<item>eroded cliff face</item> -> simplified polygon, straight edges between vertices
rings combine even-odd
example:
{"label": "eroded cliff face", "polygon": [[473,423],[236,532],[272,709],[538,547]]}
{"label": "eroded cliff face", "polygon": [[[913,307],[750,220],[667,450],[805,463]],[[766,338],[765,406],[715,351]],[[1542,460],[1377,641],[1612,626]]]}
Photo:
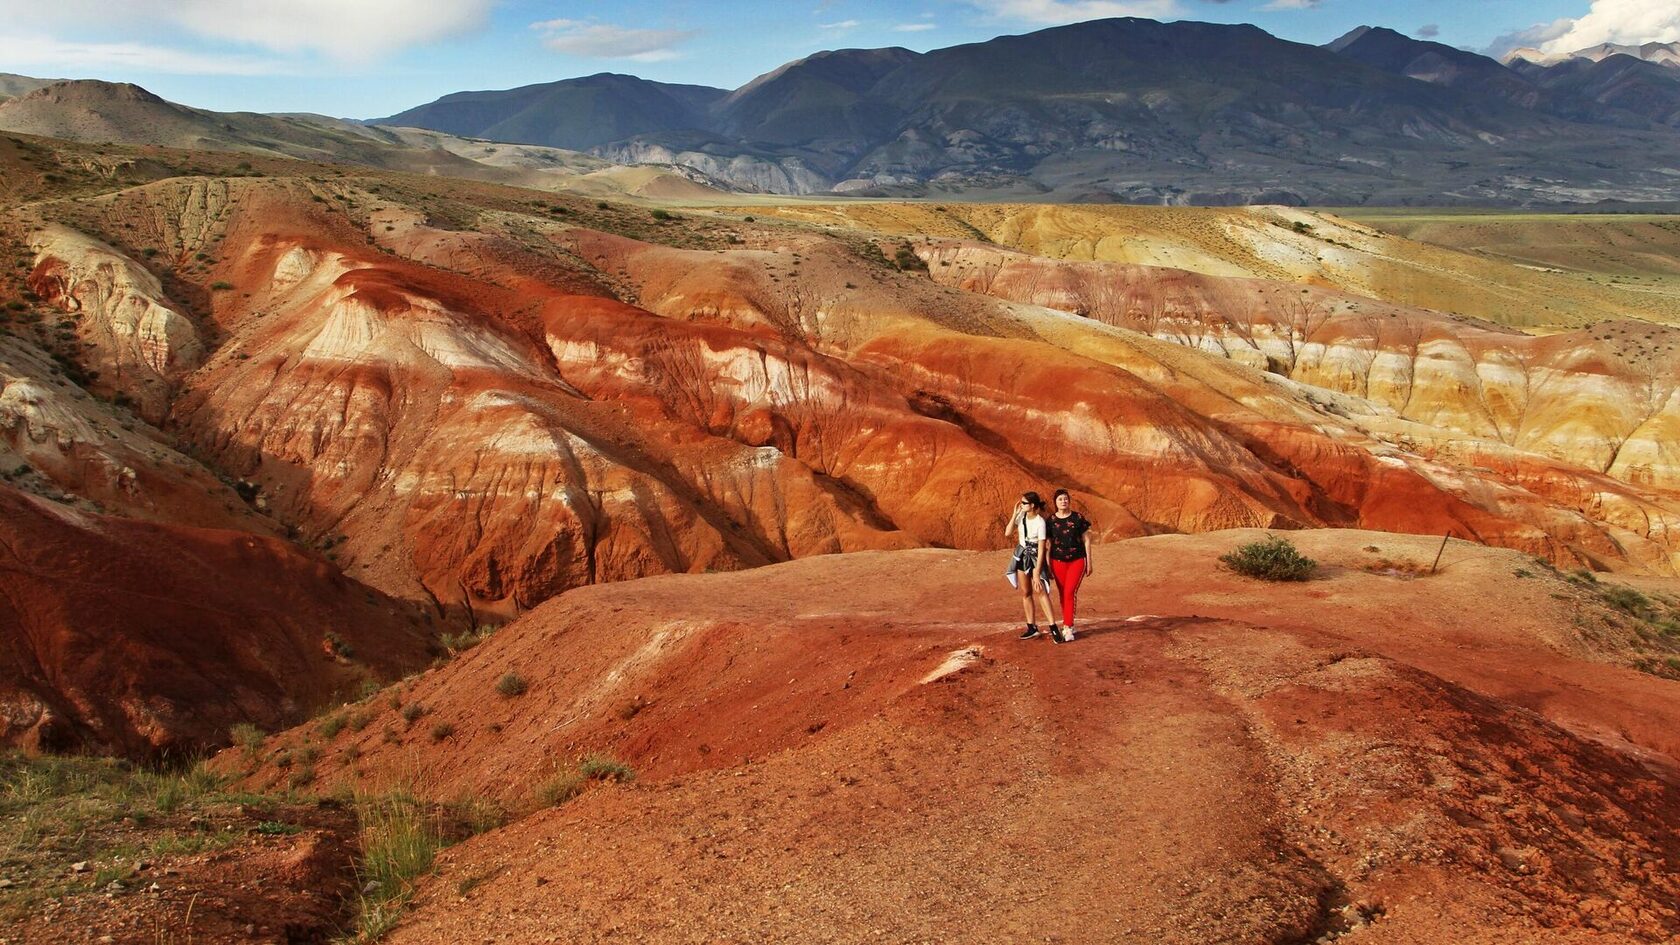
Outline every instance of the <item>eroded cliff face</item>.
{"label": "eroded cliff face", "polygon": [[86,348],[85,364],[98,374],[96,383],[133,401],[140,416],[156,422],[167,412],[176,378],[197,366],[206,351],[196,324],[165,297],[160,280],[140,264],[97,239],[63,226],[51,225],[33,234],[30,244],[38,256],[29,283],[38,294],[67,315],[73,332]]}
{"label": "eroded cliff face", "polygon": [[[732,569],[821,553],[920,546],[999,548],[1006,507],[1024,489],[1072,488],[1106,537],[1238,527],[1356,526],[1467,537],[1564,561],[1673,571],[1675,502],[1667,400],[1643,416],[1615,345],[1529,336],[1323,289],[1154,268],[1051,261],[954,239],[917,244],[928,272],[900,271],[854,236],[736,221],[658,221],[672,232],[636,240],[627,210],[608,210],[592,225],[489,200],[467,205],[361,182],[235,181],[224,195],[198,181],[171,182],[121,193],[82,222],[91,229],[148,219],[146,240],[168,247],[182,281],[236,286],[209,294],[198,319],[215,326],[217,346],[191,371],[178,358],[152,374],[177,386],[166,425],[228,480],[247,480],[276,523],[330,553],[354,576],[392,594],[448,608],[511,614],[573,586],[658,573]],[[38,271],[64,272],[70,247],[103,245],[58,225],[39,236]],[[98,264],[148,299],[144,267],[104,244]]]}
{"label": "eroded cliff face", "polygon": [[1541,454],[1639,485],[1673,490],[1680,485],[1680,457],[1672,434],[1680,413],[1680,329],[1634,321],[1603,322],[1586,329],[1537,337],[1488,324],[1326,289],[1247,279],[1218,278],[1177,270],[1099,263],[1059,263],[981,245],[946,242],[922,248],[935,280],[995,296],[1052,307],[1245,363],[1326,390],[1346,394],[1369,427],[1390,437],[1452,441],[1454,433]]}
{"label": "eroded cliff face", "polygon": [[5,593],[0,594],[0,744],[43,750],[104,753],[149,760],[188,757],[227,743],[231,725],[250,722],[267,729],[302,721],[330,699],[351,694],[364,682],[385,682],[427,661],[432,633],[418,612],[346,577],[328,562],[275,537],[228,529],[193,528],[104,515],[53,503],[0,483],[0,558]]}

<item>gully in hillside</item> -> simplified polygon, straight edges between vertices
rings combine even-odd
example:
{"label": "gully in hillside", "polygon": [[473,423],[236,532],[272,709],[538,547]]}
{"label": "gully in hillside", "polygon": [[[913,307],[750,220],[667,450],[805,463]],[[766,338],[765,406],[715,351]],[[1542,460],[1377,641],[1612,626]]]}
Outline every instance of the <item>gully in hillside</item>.
{"label": "gully in hillside", "polygon": [[1020,639],[1030,639],[1040,635],[1036,611],[1041,607],[1052,639],[1058,643],[1065,642],[1058,627],[1047,590],[1049,578],[1046,562],[1048,522],[1043,513],[1045,505],[1037,492],[1025,492],[1013,510],[1005,534],[1017,536],[1018,542],[1006,575],[1021,592],[1026,626]]}

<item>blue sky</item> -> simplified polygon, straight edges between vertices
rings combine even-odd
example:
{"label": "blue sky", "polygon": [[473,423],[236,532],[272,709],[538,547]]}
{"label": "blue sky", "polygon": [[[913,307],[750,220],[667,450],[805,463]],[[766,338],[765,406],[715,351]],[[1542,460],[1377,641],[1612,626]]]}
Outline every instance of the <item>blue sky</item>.
{"label": "blue sky", "polygon": [[1604,41],[1680,40],[1680,4],[1664,0],[1016,0],[759,0],[563,3],[548,0],[0,0],[0,71],[52,77],[93,77],[136,82],[172,100],[217,110],[308,111],[358,118],[383,116],[457,90],[503,88],[605,71],[626,72],[657,80],[734,87],[791,59],[822,49],[899,45],[920,51],[1109,15],[1253,23],[1285,39],[1318,44],[1361,24],[1381,25],[1480,52],[1496,45],[1553,43],[1574,48]]}

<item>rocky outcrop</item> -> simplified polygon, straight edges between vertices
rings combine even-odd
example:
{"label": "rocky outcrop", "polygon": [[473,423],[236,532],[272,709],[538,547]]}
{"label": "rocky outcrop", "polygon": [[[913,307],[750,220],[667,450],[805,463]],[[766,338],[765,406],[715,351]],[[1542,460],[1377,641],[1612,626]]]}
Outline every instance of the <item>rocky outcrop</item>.
{"label": "rocky outcrop", "polygon": [[38,256],[29,283],[36,293],[66,313],[77,337],[89,350],[85,361],[98,373],[97,384],[134,402],[139,413],[148,420],[157,421],[166,413],[176,378],[196,367],[206,350],[195,322],[165,298],[159,278],[137,262],[104,243],[62,225],[50,225],[31,236],[31,246]]}
{"label": "rocky outcrop", "polygon": [[1634,486],[1680,492],[1680,455],[1670,446],[1673,427],[1680,419],[1679,329],[1639,322],[1604,323],[1587,330],[1537,337],[1345,293],[1260,280],[1216,278],[1173,269],[1093,263],[1056,263],[977,244],[933,243],[921,250],[935,279],[973,291],[1060,309],[1261,368],[1319,388],[1351,396],[1337,408],[1358,415],[1364,428],[1387,439],[1464,450],[1463,437],[1482,439],[1491,452],[1504,445],[1614,476]]}
{"label": "rocky outcrop", "polygon": [[206,527],[237,528],[267,534],[278,529],[274,522],[258,514],[240,495],[197,462],[179,453],[166,435],[113,404],[97,399],[72,383],[43,352],[20,339],[0,335],[0,476],[24,489],[71,504],[159,522]]}
{"label": "rocky outcrop", "polygon": [[710,180],[725,182],[735,189],[753,193],[804,194],[827,192],[835,183],[797,157],[767,157],[723,148],[717,154],[707,149],[642,140],[632,140],[594,147],[591,152],[619,164],[676,165],[695,169]]}

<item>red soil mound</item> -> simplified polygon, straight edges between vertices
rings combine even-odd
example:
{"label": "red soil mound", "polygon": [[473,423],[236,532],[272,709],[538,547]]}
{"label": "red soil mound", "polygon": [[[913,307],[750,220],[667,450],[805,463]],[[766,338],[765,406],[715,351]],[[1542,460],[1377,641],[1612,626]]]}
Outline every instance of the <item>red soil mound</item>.
{"label": "red soil mound", "polygon": [[[1564,941],[1596,931],[1615,941],[1659,941],[1680,933],[1680,757],[1678,684],[1619,666],[1639,650],[1638,634],[1597,619],[1592,593],[1551,574],[1521,577],[1534,563],[1508,551],[1453,545],[1439,575],[1406,579],[1436,551],[1427,540],[1366,532],[1301,534],[1326,573],[1308,585],[1268,586],[1217,569],[1214,559],[1245,533],[1143,539],[1100,548],[1074,645],[1016,641],[1001,556],[926,550],[827,557],[730,575],[655,578],[572,592],[528,615],[458,660],[368,704],[372,724],[317,746],[321,788],[403,782],[437,798],[492,795],[517,808],[583,755],[608,753],[635,767],[635,785],[596,787],[558,810],[541,811],[451,851],[393,942],[557,937],[567,941],[823,940],[1306,941],[1359,926],[1378,941]],[[268,747],[295,752],[319,733],[303,727]],[[260,787],[284,775],[266,763],[247,776]],[[506,673],[527,681],[523,694],[497,694]],[[246,760],[229,752],[217,764],[235,770]]]}
{"label": "red soil mound", "polygon": [[227,743],[230,725],[248,721],[268,729],[294,723],[335,694],[350,693],[366,680],[387,680],[428,660],[429,634],[411,609],[344,576],[337,568],[280,540],[238,532],[165,526],[69,510],[0,485],[0,743],[55,750],[77,749],[134,757],[187,756]]}

